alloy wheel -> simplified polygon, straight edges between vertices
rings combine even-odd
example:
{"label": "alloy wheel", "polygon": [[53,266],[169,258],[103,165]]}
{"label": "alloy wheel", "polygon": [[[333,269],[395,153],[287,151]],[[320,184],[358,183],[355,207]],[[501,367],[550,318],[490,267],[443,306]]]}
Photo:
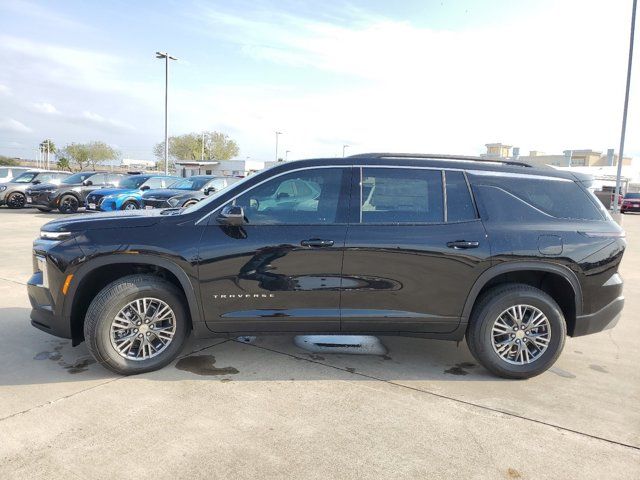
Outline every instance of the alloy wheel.
{"label": "alloy wheel", "polygon": [[155,357],[165,351],[173,339],[176,332],[176,321],[174,312],[168,304],[156,298],[141,298],[133,301],[124,306],[112,320],[110,328],[110,338],[112,346],[119,355],[129,360],[140,361]]}
{"label": "alloy wheel", "polygon": [[492,327],[492,343],[495,353],[508,363],[516,365],[525,365],[536,361],[548,348],[551,338],[551,325],[545,314],[539,309],[530,305],[519,304],[510,307],[503,311],[495,320]]}

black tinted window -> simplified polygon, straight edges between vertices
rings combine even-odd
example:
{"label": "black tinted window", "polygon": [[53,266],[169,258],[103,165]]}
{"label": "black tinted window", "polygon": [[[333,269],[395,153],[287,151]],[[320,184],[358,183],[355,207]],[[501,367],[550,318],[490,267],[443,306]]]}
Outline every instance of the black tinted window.
{"label": "black tinted window", "polygon": [[466,180],[463,173],[459,171],[447,171],[445,175],[446,182],[447,202],[447,221],[451,222],[472,220],[476,218],[476,212]]}
{"label": "black tinted window", "polygon": [[346,221],[346,209],[342,208],[340,213],[338,206],[341,198],[348,189],[348,182],[347,175],[350,169],[340,168],[323,168],[290,173],[277,177],[253,188],[236,199],[235,204],[243,207],[249,224],[327,224]]}
{"label": "black tinted window", "polygon": [[498,188],[509,195],[500,195],[501,199],[496,205],[495,201],[482,201],[487,211],[493,211],[493,216],[508,219],[512,217],[511,213],[521,212],[523,206],[557,218],[572,219],[602,220],[603,218],[598,208],[584,191],[574,182],[570,180],[529,176],[516,177],[507,175],[502,176],[486,175],[470,175],[471,184]]}
{"label": "black tinted window", "polygon": [[443,200],[442,177],[441,171],[437,170],[390,168],[363,168],[362,180],[361,213],[362,223],[390,223],[404,222],[414,223],[443,221]]}

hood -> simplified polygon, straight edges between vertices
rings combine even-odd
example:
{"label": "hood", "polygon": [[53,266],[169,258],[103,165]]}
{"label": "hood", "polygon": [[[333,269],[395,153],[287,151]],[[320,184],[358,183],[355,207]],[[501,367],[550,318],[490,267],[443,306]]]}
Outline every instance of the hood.
{"label": "hood", "polygon": [[199,190],[170,189],[153,189],[146,191],[143,195],[143,199],[167,199],[178,196],[189,195],[199,192]]}
{"label": "hood", "polygon": [[121,228],[144,227],[153,225],[165,217],[161,215],[162,209],[155,209],[151,210],[139,210],[123,211],[103,212],[89,215],[83,214],[75,215],[50,221],[43,226],[41,230],[52,232],[59,232],[63,231],[76,232],[87,230],[114,228]]}
{"label": "hood", "polygon": [[107,188],[101,188],[93,191],[88,195],[95,196],[99,196],[101,197],[110,195],[127,194],[136,193],[139,191],[135,189],[129,189]]}

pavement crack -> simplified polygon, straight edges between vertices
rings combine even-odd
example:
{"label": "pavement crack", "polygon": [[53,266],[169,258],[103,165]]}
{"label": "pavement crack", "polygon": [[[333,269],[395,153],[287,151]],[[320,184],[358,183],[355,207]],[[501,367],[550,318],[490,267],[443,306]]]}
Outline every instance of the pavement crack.
{"label": "pavement crack", "polygon": [[16,284],[23,286],[25,286],[28,284],[25,282],[20,282],[15,280],[2,277],[0,277],[0,280]]}
{"label": "pavement crack", "polygon": [[628,448],[636,451],[640,451],[640,446],[633,445],[577,430],[541,420],[520,415],[514,413],[483,405],[469,401],[438,393],[425,389],[418,388],[360,372],[353,371],[316,360],[258,345],[252,344],[245,344],[232,339],[233,341],[279,354],[317,364],[369,379],[386,383],[390,385],[436,397],[442,399],[487,411],[504,415],[512,418],[516,418],[556,429],[562,431],[571,433],[612,444]]}

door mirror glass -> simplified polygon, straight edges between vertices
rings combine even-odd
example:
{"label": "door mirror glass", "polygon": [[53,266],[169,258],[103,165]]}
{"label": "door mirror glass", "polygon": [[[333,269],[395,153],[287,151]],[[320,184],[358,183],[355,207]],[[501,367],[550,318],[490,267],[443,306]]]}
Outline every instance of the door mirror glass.
{"label": "door mirror glass", "polygon": [[140,189],[141,191],[145,191],[150,189],[150,186],[148,185],[143,185]]}
{"label": "door mirror glass", "polygon": [[235,226],[239,226],[245,224],[246,220],[244,211],[243,207],[235,205],[226,205],[222,210],[218,216],[217,219],[218,222],[224,225]]}
{"label": "door mirror glass", "polygon": [[34,185],[40,184],[42,182],[39,180],[35,180],[31,183]]}

